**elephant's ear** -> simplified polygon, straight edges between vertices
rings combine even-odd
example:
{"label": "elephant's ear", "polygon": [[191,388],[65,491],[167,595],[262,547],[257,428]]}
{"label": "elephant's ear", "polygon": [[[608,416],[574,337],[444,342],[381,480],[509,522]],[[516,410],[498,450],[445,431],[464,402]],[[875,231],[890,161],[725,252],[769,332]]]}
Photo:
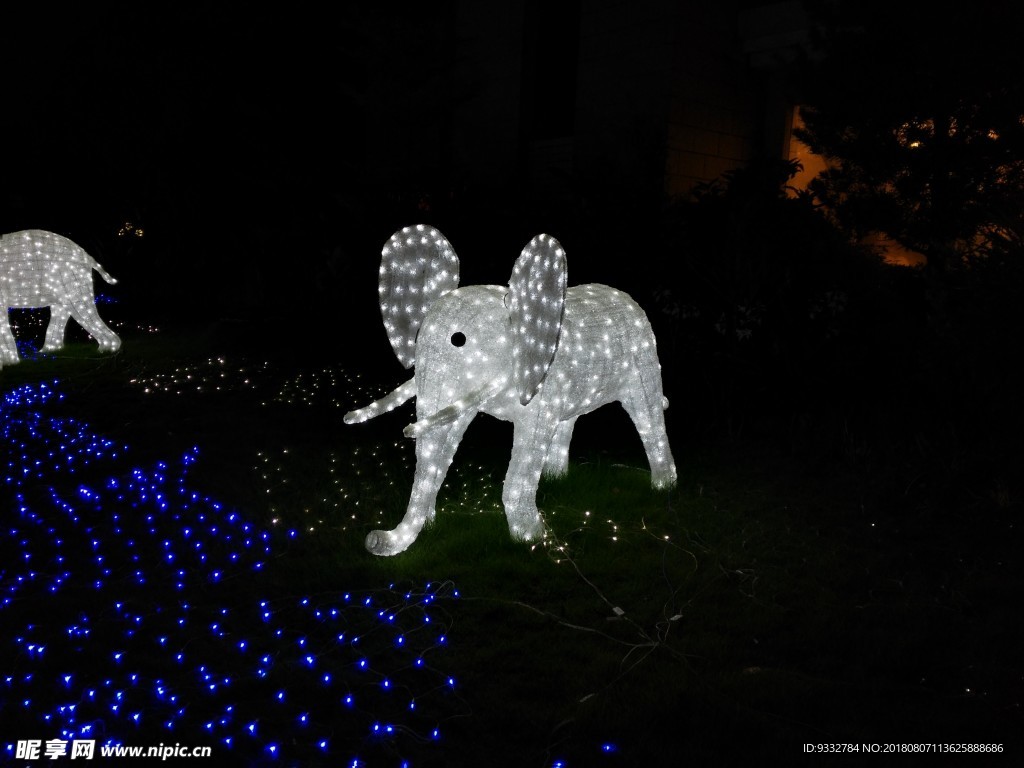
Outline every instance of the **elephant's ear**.
{"label": "elephant's ear", "polygon": [[564,251],[555,238],[542,234],[534,238],[523,250],[514,267],[509,286],[508,306],[510,310],[513,357],[513,382],[522,404],[527,405],[537,392],[549,369],[558,346],[566,295],[566,263]]}
{"label": "elephant's ear", "polygon": [[435,228],[421,224],[396,231],[383,248],[379,279],[379,300],[383,322],[395,354],[405,368],[411,368],[415,363],[415,348],[418,331],[432,303],[441,296],[459,287],[459,260],[449,241]]}

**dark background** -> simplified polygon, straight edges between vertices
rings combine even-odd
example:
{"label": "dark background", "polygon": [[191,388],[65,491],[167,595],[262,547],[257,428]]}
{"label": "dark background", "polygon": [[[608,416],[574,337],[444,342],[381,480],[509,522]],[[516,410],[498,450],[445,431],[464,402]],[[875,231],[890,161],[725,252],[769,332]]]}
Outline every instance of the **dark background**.
{"label": "dark background", "polygon": [[[234,344],[255,356],[317,347],[333,366],[368,368],[370,386],[385,387],[402,377],[379,319],[376,285],[381,246],[396,228],[422,221],[441,227],[461,256],[462,284],[506,282],[520,247],[540,230],[556,235],[567,247],[570,285],[601,281],[628,290],[647,311],[656,330],[670,408],[666,416],[677,461],[690,473],[686,491],[708,502],[708,519],[737,520],[735,563],[779,562],[802,589],[840,583],[839,598],[791,599],[798,615],[778,613],[778,635],[812,637],[782,646],[807,680],[779,689],[796,701],[819,674],[819,656],[834,681],[856,678],[877,652],[898,681],[926,661],[942,667],[949,694],[935,705],[953,722],[965,683],[988,686],[1002,723],[1020,721],[1019,621],[1006,620],[1020,601],[1019,515],[1022,481],[1021,267],[1013,261],[943,274],[886,266],[834,228],[808,200],[784,197],[779,167],[756,161],[695,201],[670,201],[642,161],[648,147],[641,135],[621,144],[637,163],[571,180],[572,195],[549,197],[532,185],[523,161],[484,180],[463,177],[459,146],[509,132],[502,104],[473,101],[488,72],[457,78],[469,65],[455,56],[450,20],[459,3],[217,4],[202,8],[138,2],[4,8],[0,65],[4,158],[0,170],[0,232],[46,228],[77,240],[121,281],[96,288],[115,302],[100,307],[131,346],[132,323],[153,323],[219,351]],[[868,40],[885,41],[866,58],[833,61],[831,98],[849,113],[886,101],[927,103],[955,73],[959,87],[1021,55],[990,3],[959,6],[985,21],[969,36],[931,3],[897,13],[876,2]],[[512,129],[531,142],[559,134],[570,114],[558,87],[572,48],[558,47],[575,3],[526,2],[525,18],[551,56],[530,59],[533,113]],[[636,436],[620,411],[603,411],[580,422],[574,450],[636,451]],[[886,688],[799,701],[822,718],[887,717]],[[760,618],[743,608],[738,632],[729,626],[728,604],[710,620],[694,659],[730,655]],[[699,458],[714,448],[720,465],[758,476],[749,494],[717,493]],[[146,410],[168,434],[190,441],[208,425],[186,405]],[[235,420],[224,432],[236,453],[247,452],[246,418],[210,405],[211,423]],[[478,14],[473,40],[485,47],[508,5],[497,2]],[[469,437],[508,452],[507,427],[480,420]],[[858,633],[865,602],[881,595],[898,631],[890,637],[883,612]],[[469,108],[479,134],[445,134],[452,115]],[[832,555],[850,537],[871,551],[867,563]],[[685,2],[678,19],[697,21],[715,2]],[[827,502],[788,503],[819,484],[828,486]],[[344,440],[327,419],[306,434]],[[396,417],[366,428],[397,436]],[[805,612],[811,624],[837,622],[825,632],[806,631]],[[682,514],[680,526],[715,526]],[[640,79],[616,92],[644,94]],[[709,560],[730,579],[745,576]],[[279,440],[271,429],[252,440]]]}
{"label": "dark background", "polygon": [[[561,97],[574,51],[568,32],[581,4],[493,3],[484,10],[460,3],[222,4],[202,8],[163,3],[36,4],[4,8],[0,76],[4,101],[0,232],[46,228],[77,240],[121,282],[96,287],[117,303],[102,310],[110,319],[230,330],[258,347],[314,343],[343,363],[390,351],[378,316],[376,285],[381,246],[397,228],[422,221],[440,227],[461,255],[462,284],[506,282],[521,245],[543,230],[567,246],[570,285],[601,281],[631,292],[654,323],[667,384],[680,401],[703,404],[673,416],[690,435],[698,425],[734,433],[759,419],[818,424],[809,414],[829,410],[836,421],[908,419],[907,431],[961,415],[969,429],[1018,423],[1007,349],[1018,340],[1011,291],[994,302],[992,289],[1012,285],[999,273],[964,298],[936,324],[928,282],[912,271],[883,270],[803,202],[781,199],[778,173],[753,171],[698,204],[667,199],[663,161],[646,166],[647,140],[640,131],[617,146],[637,162],[617,168],[611,160],[566,183],[571,193],[555,198],[531,182],[525,158],[481,179],[466,168],[467,146],[518,131],[524,146],[571,129],[570,105]],[[854,75],[830,93],[850,111],[880,101],[862,86],[890,75],[887,100],[928,99],[954,70],[958,87],[1015,59],[1005,40],[1017,13],[1001,23],[997,2],[949,16],[905,11],[895,16],[878,3],[858,19],[881,52],[830,70]],[[524,33],[519,124],[509,127],[505,105],[487,99],[483,86],[505,70],[483,71],[479,64],[504,58],[465,54],[510,39],[496,33],[520,4]],[[640,112],[648,107],[643,78],[621,75],[644,50],[634,46],[592,86]],[[716,2],[670,5],[683,31],[714,29]],[[748,57],[730,53],[729,72],[758,80]],[[723,67],[711,52],[697,50],[695,71]],[[960,17],[976,19],[970,35],[956,36]],[[479,133],[459,133],[450,126],[456,114]],[[764,4],[736,1],[729,14]],[[738,38],[737,15],[726,32]]]}
{"label": "dark background", "polygon": [[[359,261],[362,291],[372,308],[380,246],[396,226],[413,223],[399,201],[408,189],[407,180],[396,179],[393,189],[368,188],[364,173],[367,162],[365,111],[394,98],[385,92],[368,93],[370,69],[378,67],[388,21],[367,2],[325,6],[222,4],[199,8],[157,3],[103,3],[55,8],[39,7],[4,12],[7,43],[2,50],[3,89],[6,97],[4,182],[0,218],[5,232],[31,228],[51,229],[78,241],[121,281],[115,293],[127,313],[177,321],[223,317],[283,317],[297,308],[330,302],[335,311],[345,306],[353,261]],[[410,4],[401,11],[411,23],[418,11]],[[404,67],[416,65],[400,53]]]}
{"label": "dark background", "polygon": [[[201,8],[176,4],[112,2],[65,7],[36,4],[4,8],[0,80],[6,102],[0,232],[46,228],[78,241],[122,282],[115,293],[123,312],[161,319],[285,317],[295,310],[373,312],[380,247],[397,228],[422,221],[441,227],[462,256],[463,284],[505,282],[520,248],[541,230],[560,238],[570,251],[570,283],[654,284],[660,277],[660,253],[641,280],[608,257],[632,239],[637,209],[652,215],[663,202],[664,157],[652,166],[637,161],[618,171],[598,160],[596,175],[567,181],[573,192],[556,200],[532,182],[525,154],[491,170],[473,166],[472,157],[487,159],[489,143],[522,146],[572,132],[579,1],[494,3],[479,7],[455,2],[381,4],[362,0],[333,4],[219,4]],[[652,110],[642,81],[610,71],[602,74],[625,121]],[[520,104],[511,108],[487,86],[510,73],[506,67],[522,69],[522,84],[509,91]],[[683,19],[715,5],[652,3],[655,12]],[[648,152],[648,136],[616,142],[638,157]],[[502,34],[509,23],[522,25],[523,34]],[[622,60],[638,55],[634,42]]]}

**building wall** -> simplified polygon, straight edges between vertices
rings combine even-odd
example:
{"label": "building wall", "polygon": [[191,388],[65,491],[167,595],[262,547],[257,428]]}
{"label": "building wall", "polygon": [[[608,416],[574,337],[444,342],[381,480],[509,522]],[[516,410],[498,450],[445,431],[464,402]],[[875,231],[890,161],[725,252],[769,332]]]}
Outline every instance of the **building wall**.
{"label": "building wall", "polygon": [[563,140],[563,150],[571,143],[575,175],[583,181],[604,178],[647,186],[670,197],[687,197],[696,185],[711,181],[760,155],[787,158],[791,123],[791,96],[785,92],[782,68],[806,34],[806,22],[796,0],[772,3],[723,0],[581,0],[579,18],[579,55],[574,132]]}
{"label": "building wall", "polygon": [[580,23],[579,67],[575,141],[575,170],[583,180],[612,179],[625,184],[655,182],[664,173],[666,129],[669,113],[669,102],[676,20],[679,3],[672,0],[583,0]]}
{"label": "building wall", "polygon": [[735,3],[688,3],[678,18],[670,91],[670,110],[667,135],[666,192],[672,196],[685,196],[698,184],[709,181],[745,163],[757,149],[761,122],[759,97],[742,49]]}
{"label": "building wall", "polygon": [[770,66],[773,50],[789,44],[793,22],[785,10],[796,3],[761,4],[738,0],[509,0],[481,3],[470,0],[449,0],[402,24],[385,17],[385,40],[424,63],[412,71],[389,67],[386,48],[380,52],[381,67],[370,79],[400,81],[407,94],[401,104],[373,105],[367,133],[371,157],[385,153],[372,172],[402,176],[404,166],[437,183],[473,188],[517,185],[532,195],[554,194],[601,184],[621,186],[625,194],[686,196],[698,185],[740,166],[760,151],[786,158],[789,114],[784,94],[774,92]]}
{"label": "building wall", "polygon": [[489,186],[497,180],[513,178],[517,173],[520,160],[519,145],[522,128],[522,103],[523,43],[526,7],[522,0],[507,2],[458,2],[455,24],[453,68],[452,75],[456,97],[453,101],[451,127],[445,152],[451,162],[457,181],[474,187]]}

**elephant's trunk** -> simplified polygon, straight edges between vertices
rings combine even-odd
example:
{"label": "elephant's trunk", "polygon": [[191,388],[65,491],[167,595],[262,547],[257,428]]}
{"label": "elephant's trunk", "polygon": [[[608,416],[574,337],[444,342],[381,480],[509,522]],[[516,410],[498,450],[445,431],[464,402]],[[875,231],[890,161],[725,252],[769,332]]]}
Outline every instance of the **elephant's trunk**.
{"label": "elephant's trunk", "polygon": [[343,419],[346,424],[360,423],[392,410],[403,404],[416,395],[416,389],[415,378],[411,378],[383,397],[367,406],[346,413]]}
{"label": "elephant's trunk", "polygon": [[418,438],[426,431],[436,427],[453,423],[457,419],[467,413],[475,413],[485,403],[501,391],[507,386],[507,379],[501,378],[477,389],[460,398],[453,403],[429,415],[418,418],[416,422],[407,426],[404,430],[404,436],[412,438]]}
{"label": "elephant's trunk", "polygon": [[403,552],[415,541],[423,527],[434,520],[437,493],[444,480],[457,448],[468,425],[473,419],[475,412],[468,412],[455,419],[450,423],[424,433],[416,441],[416,467],[411,495],[403,520],[393,530],[374,530],[367,535],[365,544],[368,551],[378,556],[391,556]]}

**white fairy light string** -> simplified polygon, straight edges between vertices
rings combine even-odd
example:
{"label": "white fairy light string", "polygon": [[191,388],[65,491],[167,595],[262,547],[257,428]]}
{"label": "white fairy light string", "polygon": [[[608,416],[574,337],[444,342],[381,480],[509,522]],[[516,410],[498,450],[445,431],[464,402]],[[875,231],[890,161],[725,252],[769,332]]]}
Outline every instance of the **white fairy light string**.
{"label": "white fairy light string", "polygon": [[507,287],[494,285],[458,287],[459,261],[449,241],[434,227],[418,225],[397,231],[383,248],[379,279],[379,299],[383,322],[396,357],[407,368],[415,366],[414,376],[380,399],[345,416],[345,423],[358,423],[394,409],[416,397],[416,421],[405,428],[405,435],[416,439],[416,468],[407,513],[395,529],[371,531],[366,540],[367,550],[378,555],[394,555],[406,550],[435,515],[435,500],[466,428],[478,413],[486,413],[514,424],[513,448],[501,495],[512,537],[529,542],[542,537],[546,529],[535,499],[541,474],[562,475],[568,470],[568,452],[576,418],[604,405],[619,401],[628,413],[644,444],[654,488],[674,486],[677,475],[664,423],[665,400],[653,331],[644,311],[625,293],[596,283],[566,289],[566,258],[557,239],[539,234],[520,252]]}
{"label": "white fairy light string", "polygon": [[0,366],[19,362],[18,350],[9,322],[7,309],[50,307],[50,321],[46,333],[43,351],[55,351],[63,347],[65,326],[72,316],[98,343],[102,351],[116,351],[120,346],[121,340],[101,319],[96,308],[92,274],[95,269],[105,281],[112,284],[117,282],[95,260],[73,241],[54,233],[42,230],[25,230],[0,236],[0,307]]}

